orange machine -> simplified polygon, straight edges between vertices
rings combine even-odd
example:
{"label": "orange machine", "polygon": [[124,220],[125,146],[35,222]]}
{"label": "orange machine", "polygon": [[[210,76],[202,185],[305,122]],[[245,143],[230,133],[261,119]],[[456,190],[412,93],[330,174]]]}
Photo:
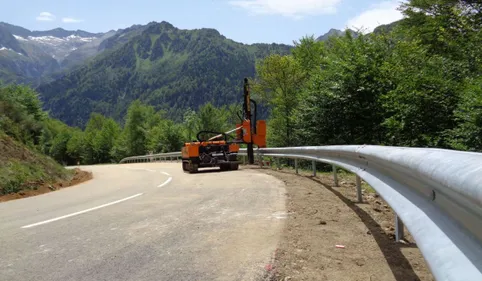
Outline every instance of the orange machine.
{"label": "orange machine", "polygon": [[[197,172],[199,168],[208,167],[220,167],[221,170],[237,170],[240,162],[237,157],[241,143],[247,144],[248,158],[250,165],[254,162],[253,144],[261,148],[266,147],[266,124],[265,120],[256,120],[256,103],[250,99],[248,80],[245,77],[244,84],[244,92],[243,115],[241,118],[241,124],[237,124],[236,129],[223,133],[207,131],[202,131],[197,134],[197,141],[189,142],[185,143],[182,149],[182,169],[191,173]],[[255,109],[254,120],[251,114],[251,103],[253,103]],[[229,134],[236,132],[234,140],[228,141]],[[208,134],[216,134],[212,138],[206,138]]]}

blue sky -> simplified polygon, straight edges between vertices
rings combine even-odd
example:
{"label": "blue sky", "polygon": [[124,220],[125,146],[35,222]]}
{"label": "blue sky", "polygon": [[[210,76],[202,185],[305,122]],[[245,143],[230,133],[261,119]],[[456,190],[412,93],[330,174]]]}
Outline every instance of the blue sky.
{"label": "blue sky", "polygon": [[123,28],[136,24],[145,24],[152,21],[166,21],[181,29],[214,28],[227,37],[236,41],[246,43],[284,43],[289,44],[305,35],[321,36],[331,28],[343,29],[347,27],[364,27],[368,32],[378,25],[393,22],[403,17],[396,9],[401,4],[399,0],[380,1],[376,0],[173,0],[119,0],[115,1],[97,0],[27,0],[28,4],[21,1],[4,1],[0,14],[0,20],[34,30],[44,30],[60,27],[71,30],[81,29],[92,32],[104,32],[109,30]]}

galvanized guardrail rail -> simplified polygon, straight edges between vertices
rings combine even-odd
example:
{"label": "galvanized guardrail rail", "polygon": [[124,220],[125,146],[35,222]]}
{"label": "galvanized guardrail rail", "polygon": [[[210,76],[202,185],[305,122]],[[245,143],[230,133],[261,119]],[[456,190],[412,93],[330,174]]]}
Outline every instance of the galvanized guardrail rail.
{"label": "galvanized guardrail rail", "polygon": [[[255,151],[258,157],[273,157],[295,159],[296,171],[299,159],[325,163],[333,165],[335,185],[337,186],[336,167],[340,167],[356,174],[358,200],[362,201],[361,190],[361,179],[367,182],[390,206],[396,214],[397,240],[403,236],[403,221],[415,240],[436,280],[482,280],[482,153],[473,153],[439,149],[346,145],[339,146],[271,148],[260,149]],[[136,156],[123,159],[121,163],[175,159],[180,158],[180,152],[173,153]],[[241,149],[240,155],[246,155],[246,150]],[[316,174],[314,167],[312,172]]]}

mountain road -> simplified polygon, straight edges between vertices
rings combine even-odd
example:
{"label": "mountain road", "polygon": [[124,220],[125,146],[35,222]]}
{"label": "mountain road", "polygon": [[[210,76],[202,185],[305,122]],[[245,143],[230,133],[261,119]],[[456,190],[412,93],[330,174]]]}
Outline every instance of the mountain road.
{"label": "mountain road", "polygon": [[279,240],[286,218],[284,183],[272,176],[252,170],[243,170],[223,172],[210,171],[188,174],[182,171],[180,163],[144,163],[140,164],[84,166],[79,168],[93,173],[93,179],[82,184],[37,196],[0,203],[0,281],[31,280],[262,280],[267,273]]}

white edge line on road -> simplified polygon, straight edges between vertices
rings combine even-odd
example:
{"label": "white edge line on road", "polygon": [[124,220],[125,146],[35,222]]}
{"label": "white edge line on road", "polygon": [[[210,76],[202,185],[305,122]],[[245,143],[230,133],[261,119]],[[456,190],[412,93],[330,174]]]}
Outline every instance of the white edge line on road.
{"label": "white edge line on road", "polygon": [[138,193],[138,194],[125,198],[92,208],[77,212],[66,215],[59,217],[36,223],[20,227],[23,228],[29,228],[44,224],[67,218],[85,213],[102,208],[109,206],[129,200],[137,197],[143,195],[143,193]]}
{"label": "white edge line on road", "polygon": [[160,172],[163,174],[167,176],[170,176],[170,174],[166,172]]}
{"label": "white edge line on road", "polygon": [[157,172],[155,170],[142,168],[126,168],[124,169],[133,170],[143,170],[151,172]]}
{"label": "white edge line on road", "polygon": [[172,179],[172,177],[169,177],[165,182],[158,186],[159,188],[164,186],[168,184]]}

